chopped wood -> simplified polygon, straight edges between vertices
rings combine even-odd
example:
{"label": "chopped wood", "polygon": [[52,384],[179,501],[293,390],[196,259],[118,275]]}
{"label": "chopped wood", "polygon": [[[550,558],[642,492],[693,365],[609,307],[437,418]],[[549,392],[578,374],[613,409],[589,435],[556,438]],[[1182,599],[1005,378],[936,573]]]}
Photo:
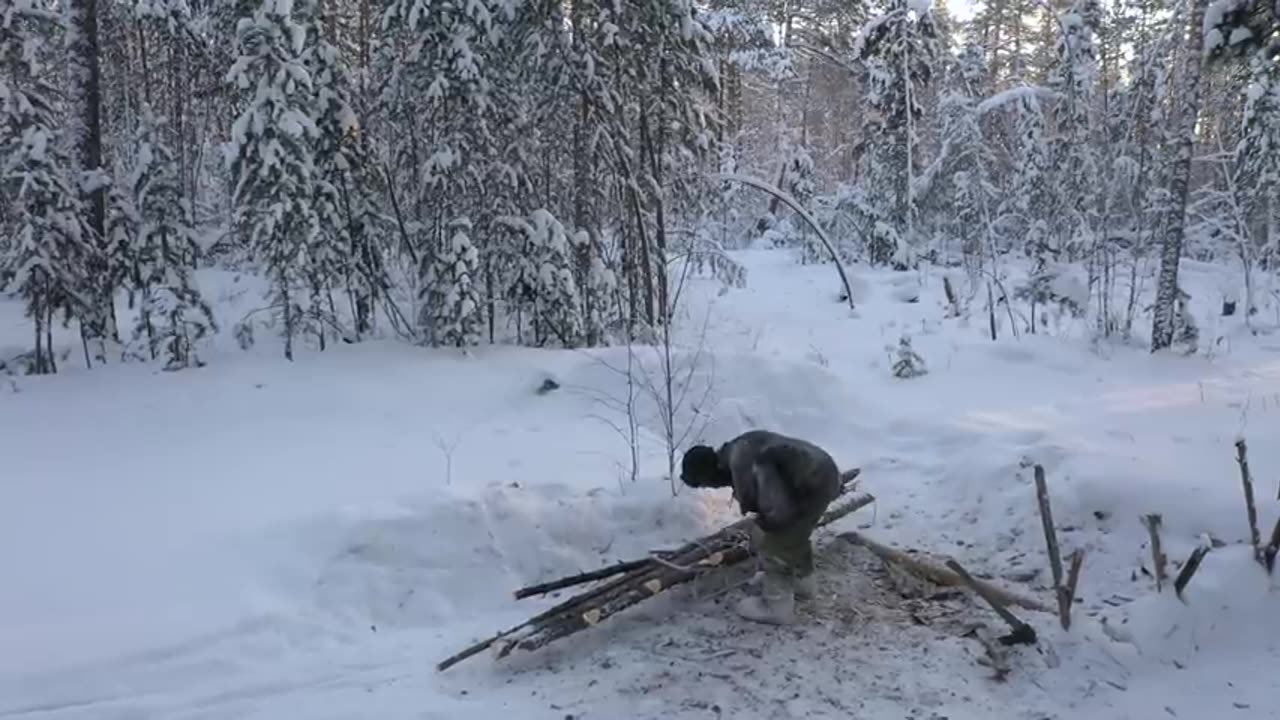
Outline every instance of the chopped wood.
{"label": "chopped wood", "polygon": [[1191,555],[1183,566],[1176,579],[1174,585],[1175,592],[1180,600],[1182,598],[1183,592],[1198,569],[1204,557],[1211,549],[1207,546],[1201,545],[1194,550]]}
{"label": "chopped wood", "polygon": [[1263,562],[1269,574],[1274,573],[1275,562],[1278,554],[1280,554],[1280,519],[1278,519],[1273,530],[1268,544],[1264,551]]}
{"label": "chopped wood", "polygon": [[980,597],[1010,626],[1012,633],[1001,638],[1001,642],[1006,645],[1019,644],[1033,644],[1036,640],[1035,630],[1014,615],[995,593],[991,593],[988,588],[982,585],[952,558],[946,561],[946,567],[953,572],[976,594]]}
{"label": "chopped wood", "polygon": [[1163,553],[1159,532],[1162,522],[1162,515],[1153,513],[1143,516],[1142,521],[1149,532],[1153,562],[1153,571],[1155,575],[1157,592],[1161,592],[1167,575],[1167,556]]}
{"label": "chopped wood", "polygon": [[983,646],[986,656],[978,659],[978,663],[990,668],[993,672],[993,679],[999,682],[1005,681],[1012,668],[1006,647],[996,641],[989,633],[984,626],[976,626],[965,635],[973,637]]}
{"label": "chopped wood", "polygon": [[[755,519],[748,516],[710,535],[686,544],[660,558],[648,557],[632,569],[564,601],[518,625],[472,645],[438,664],[436,670],[441,671],[496,645],[498,657],[504,657],[516,649],[533,650],[597,624],[635,604],[692,579],[709,566],[722,567],[739,563],[752,555],[749,530]],[[859,494],[832,505],[819,523],[820,528],[874,502],[874,496]],[[858,470],[842,472],[842,495],[853,487]],[[560,585],[574,578],[564,578]]]}
{"label": "chopped wood", "polygon": [[1060,609],[1060,620],[1064,630],[1070,630],[1071,612],[1077,592],[1078,583],[1085,555],[1084,549],[1077,549],[1071,555],[1066,586],[1062,588],[1059,595]]}
{"label": "chopped wood", "polygon": [[1261,559],[1261,539],[1259,529],[1252,477],[1249,468],[1247,456],[1247,445],[1243,438],[1236,441],[1235,445],[1237,452],[1237,462],[1240,468],[1242,483],[1246,503],[1251,542],[1255,555]]}
{"label": "chopped wood", "polygon": [[[967,583],[956,573],[951,570],[926,562],[900,550],[883,545],[855,531],[851,531],[839,534],[841,539],[869,550],[884,562],[893,564],[937,585],[948,587],[966,587]],[[1007,605],[1011,605],[1034,611],[1050,612],[1048,606],[1034,599],[1021,596],[983,580],[975,579],[972,581]]]}

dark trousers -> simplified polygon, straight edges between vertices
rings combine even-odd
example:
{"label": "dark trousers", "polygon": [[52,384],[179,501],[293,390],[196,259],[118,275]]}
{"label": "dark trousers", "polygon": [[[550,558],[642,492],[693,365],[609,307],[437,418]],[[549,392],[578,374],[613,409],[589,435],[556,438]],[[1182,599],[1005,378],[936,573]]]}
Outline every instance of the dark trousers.
{"label": "dark trousers", "polygon": [[824,505],[809,510],[784,527],[771,532],[766,532],[757,528],[757,547],[766,573],[797,579],[806,577],[814,572],[814,558],[811,537],[826,509]]}

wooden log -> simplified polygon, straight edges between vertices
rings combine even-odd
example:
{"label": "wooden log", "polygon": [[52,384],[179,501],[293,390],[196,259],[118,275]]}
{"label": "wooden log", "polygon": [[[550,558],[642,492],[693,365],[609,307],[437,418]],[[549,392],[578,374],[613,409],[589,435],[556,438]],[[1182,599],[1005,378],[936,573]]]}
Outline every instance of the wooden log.
{"label": "wooden log", "polygon": [[[935,584],[946,587],[966,587],[965,581],[956,573],[946,568],[935,565],[913,557],[907,553],[881,544],[858,532],[851,531],[839,534],[841,539],[869,550],[883,561],[895,564],[907,571]],[[991,595],[1007,605],[1015,606],[1034,611],[1051,612],[1048,606],[1034,599],[1021,596],[991,583],[975,578],[974,582],[980,585]]]}
{"label": "wooden log", "polygon": [[1033,628],[1015,616],[995,593],[989,591],[988,587],[980,584],[957,562],[953,559],[948,559],[945,566],[956,574],[967,587],[985,601],[1011,628],[1011,634],[1000,639],[1005,644],[1033,644],[1036,640],[1036,635]]}
{"label": "wooden log", "polygon": [[1243,489],[1245,497],[1251,544],[1254,550],[1255,556],[1261,559],[1261,539],[1259,529],[1252,477],[1249,468],[1247,456],[1247,446],[1245,441],[1242,437],[1234,443],[1237,451],[1237,462],[1240,468]]}
{"label": "wooden log", "polygon": [[1153,572],[1156,580],[1157,592],[1161,591],[1167,575],[1167,557],[1163,552],[1159,530],[1162,523],[1162,515],[1155,513],[1144,515],[1142,521],[1149,533],[1153,562]]}
{"label": "wooden log", "polygon": [[1179,574],[1175,580],[1174,587],[1177,596],[1181,601],[1183,592],[1198,569],[1203,559],[1211,547],[1202,545],[1194,550],[1191,555],[1183,566]]}

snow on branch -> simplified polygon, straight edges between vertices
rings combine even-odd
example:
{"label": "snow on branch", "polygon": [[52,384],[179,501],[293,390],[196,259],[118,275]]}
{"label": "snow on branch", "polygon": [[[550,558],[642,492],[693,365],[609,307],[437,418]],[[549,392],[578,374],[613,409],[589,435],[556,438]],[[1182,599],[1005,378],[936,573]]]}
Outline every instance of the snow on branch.
{"label": "snow on branch", "polygon": [[831,256],[839,274],[851,309],[855,308],[854,295],[841,260],[833,244],[821,226],[803,206],[793,196],[761,179],[745,175],[729,173],[717,175],[717,180],[740,183],[769,194],[788,206],[812,228]]}
{"label": "snow on branch", "polygon": [[1049,100],[1054,100],[1060,97],[1058,93],[1042,86],[1034,85],[1021,85],[996,94],[980,102],[977,106],[977,111],[980,116],[992,110],[998,109],[1026,97],[1031,97]]}

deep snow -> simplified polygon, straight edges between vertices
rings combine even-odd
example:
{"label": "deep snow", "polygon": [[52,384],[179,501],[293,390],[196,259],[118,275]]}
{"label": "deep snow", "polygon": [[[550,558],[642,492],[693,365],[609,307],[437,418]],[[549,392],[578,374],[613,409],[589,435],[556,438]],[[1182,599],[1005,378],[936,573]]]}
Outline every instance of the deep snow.
{"label": "deep snow", "polygon": [[[0,401],[0,718],[497,718],[517,711],[522,717],[1208,718],[1277,718],[1280,593],[1248,555],[1245,513],[1232,443],[1248,437],[1264,536],[1276,521],[1280,453],[1280,345],[1269,306],[1254,318],[1256,337],[1236,317],[1217,318],[1217,291],[1231,271],[1188,262],[1184,270],[1209,354],[1153,357],[1136,345],[1090,344],[1084,321],[1069,321],[1045,335],[989,340],[979,293],[969,319],[945,318],[941,272],[891,273],[851,267],[858,310],[839,303],[831,266],[799,266],[783,251],[741,253],[749,286],[721,293],[711,280],[694,281],[677,362],[699,358],[677,427],[713,443],[752,426],[811,436],[848,467],[859,465],[879,503],[841,522],[879,540],[941,553],[1048,601],[1048,573],[1029,464],[1045,465],[1064,551],[1087,548],[1076,626],[1064,634],[1050,615],[1025,614],[1043,635],[1039,648],[1016,651],[1009,681],[994,683],[965,631],[972,622],[996,623],[988,610],[964,600],[904,600],[876,562],[827,538],[820,553],[825,593],[797,628],[760,628],[736,622],[727,606],[740,591],[696,586],[656,600],[542,652],[496,662],[482,655],[440,675],[433,664],[473,640],[531,616],[551,600],[511,601],[513,588],[676,544],[735,518],[724,494],[669,491],[660,421],[640,388],[641,466],[633,483],[619,405],[626,395],[624,348],[574,352],[482,347],[468,356],[380,342],[304,354],[289,365],[265,339],[250,353],[236,350],[225,328],[204,369],[169,374],[139,363],[81,371],[73,353],[56,377],[2,379]],[[1141,514],[1162,512],[1166,553],[1179,563],[1206,534],[1228,544],[1210,553],[1183,602],[1154,590]],[[252,304],[253,283],[206,273],[224,320]],[[908,381],[890,377],[894,348],[904,332],[928,364],[929,374]],[[21,348],[27,333],[16,305],[0,303],[0,349]],[[636,361],[651,370],[658,355],[639,348]],[[543,396],[534,391],[548,376],[562,387]]]}

